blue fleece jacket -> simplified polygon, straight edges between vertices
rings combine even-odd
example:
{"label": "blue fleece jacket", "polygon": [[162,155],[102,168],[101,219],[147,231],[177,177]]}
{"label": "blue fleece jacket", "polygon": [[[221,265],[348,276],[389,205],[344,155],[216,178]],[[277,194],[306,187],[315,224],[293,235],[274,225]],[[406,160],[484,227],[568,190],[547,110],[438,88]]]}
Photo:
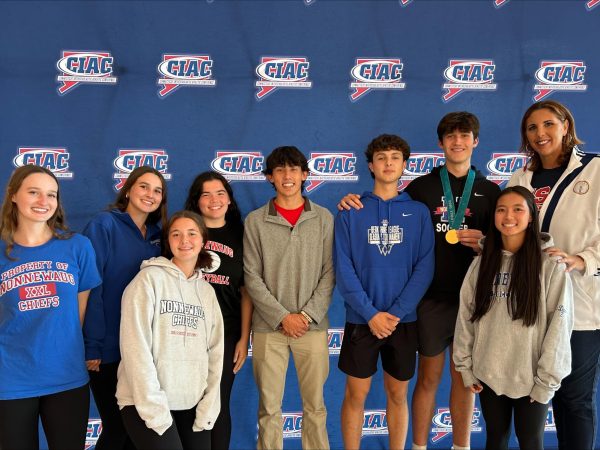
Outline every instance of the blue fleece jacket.
{"label": "blue fleece jacket", "polygon": [[416,320],[416,308],[432,280],[434,269],[434,234],[429,212],[424,204],[412,200],[406,192],[386,201],[370,192],[365,192],[360,199],[364,206],[361,210],[340,211],[335,219],[334,256],[337,289],[345,300],[347,323],[366,324],[377,312],[387,312],[400,318],[401,322],[411,322]]}
{"label": "blue fleece jacket", "polygon": [[160,255],[160,229],[157,225],[147,224],[147,231],[145,239],[128,213],[115,209],[114,210],[101,212],[90,221],[83,232],[91,241],[96,254],[96,263],[103,280],[102,284],[91,291],[86,312],[83,330],[84,334],[86,360],[101,359],[103,363],[120,361],[119,332],[121,313],[121,298],[125,288],[139,271],[142,261]]}

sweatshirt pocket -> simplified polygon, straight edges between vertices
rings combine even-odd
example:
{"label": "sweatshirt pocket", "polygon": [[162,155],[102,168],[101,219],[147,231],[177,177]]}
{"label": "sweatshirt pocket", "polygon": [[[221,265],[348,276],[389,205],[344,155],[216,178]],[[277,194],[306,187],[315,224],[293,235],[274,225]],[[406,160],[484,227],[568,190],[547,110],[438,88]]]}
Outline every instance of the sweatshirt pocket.
{"label": "sweatshirt pocket", "polygon": [[162,360],[157,363],[157,372],[160,385],[166,394],[169,404],[170,410],[188,409],[197,404],[206,388],[207,370],[206,364],[202,364],[201,360]]}

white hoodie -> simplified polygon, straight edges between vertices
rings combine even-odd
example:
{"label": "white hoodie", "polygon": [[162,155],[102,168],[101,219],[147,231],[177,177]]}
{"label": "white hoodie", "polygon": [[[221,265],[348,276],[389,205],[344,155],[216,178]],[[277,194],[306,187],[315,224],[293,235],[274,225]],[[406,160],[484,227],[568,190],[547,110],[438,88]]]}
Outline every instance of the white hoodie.
{"label": "white hoodie", "polygon": [[140,271],[123,292],[120,332],[120,348],[122,359],[118,370],[117,399],[119,407],[134,405],[147,427],[162,435],[172,424],[171,410],[184,410],[196,407],[196,415],[193,431],[212,429],[220,410],[220,384],[223,356],[223,320],[214,290],[197,272],[189,278],[171,261],[163,257],[157,257],[143,262]]}

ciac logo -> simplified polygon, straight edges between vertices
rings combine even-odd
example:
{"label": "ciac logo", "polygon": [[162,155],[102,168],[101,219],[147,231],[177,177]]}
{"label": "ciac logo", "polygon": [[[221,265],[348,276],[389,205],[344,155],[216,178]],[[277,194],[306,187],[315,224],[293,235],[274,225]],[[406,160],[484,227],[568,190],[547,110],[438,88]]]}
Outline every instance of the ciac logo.
{"label": "ciac logo", "polygon": [[429,173],[436,167],[438,167],[444,164],[445,160],[443,153],[413,153],[407,161],[405,169],[402,176],[399,181],[399,190],[403,190],[415,179],[421,176]]}
{"label": "ciac logo", "polygon": [[[452,433],[452,423],[449,408],[445,407],[443,408],[438,408],[432,420],[433,425],[431,429],[433,435],[431,439],[432,444],[438,442]],[[471,426],[471,432],[479,433],[483,430],[479,422],[481,412],[476,406],[473,411]]]}
{"label": "ciac logo", "polygon": [[525,155],[518,153],[492,153],[492,159],[488,161],[487,166],[489,173],[487,179],[499,185],[502,185],[509,180],[511,176],[515,171],[524,167],[527,161],[527,157]]}
{"label": "ciac logo", "polygon": [[362,436],[375,435],[383,435],[388,434],[388,428],[386,412],[385,410],[369,410],[364,412],[364,416],[362,430]]}
{"label": "ciac logo", "polygon": [[355,175],[356,158],[354,153],[324,153],[316,152],[310,154],[310,159],[308,160],[309,174],[307,178],[306,193],[311,192],[325,182],[356,182],[359,176]]}
{"label": "ciac logo", "polygon": [[255,97],[260,100],[277,89],[308,89],[312,87],[312,81],[308,81],[310,64],[307,58],[303,57],[284,57],[262,56],[259,64],[255,70],[258,79],[254,85],[259,89]]}
{"label": "ciac logo", "polygon": [[570,91],[581,92],[586,91],[587,85],[584,84],[586,67],[583,61],[541,61],[540,67],[535,73],[535,77],[538,82],[533,88],[537,92],[533,97],[534,101],[538,101],[557,91]]}
{"label": "ciac logo", "polygon": [[332,328],[328,330],[328,347],[330,355],[339,355],[341,348],[343,340],[344,332],[344,328]]}
{"label": "ciac logo", "polygon": [[547,432],[554,432],[556,431],[556,427],[555,420],[552,407],[551,406],[548,410],[545,422],[545,426],[544,431]]}
{"label": "ciac logo", "polygon": [[444,71],[443,76],[448,81],[441,86],[446,90],[442,97],[445,103],[449,101],[465,90],[488,91],[497,89],[497,84],[493,83],[494,79],[494,73],[496,66],[492,60],[466,59],[451,59],[448,66]]}
{"label": "ciac logo", "polygon": [[118,157],[112,162],[117,171],[112,177],[118,181],[114,187],[118,191],[122,188],[130,174],[135,169],[142,166],[148,166],[152,167],[162,174],[165,180],[171,180],[171,174],[167,173],[168,168],[167,164],[169,157],[166,151],[161,149],[120,149]]}
{"label": "ciac logo", "polygon": [[589,11],[596,7],[596,6],[600,5],[600,0],[587,0],[586,3],[586,9]]}
{"label": "ciac logo", "polygon": [[87,427],[85,444],[84,449],[88,450],[95,446],[100,435],[102,430],[102,423],[100,419],[89,419]]}
{"label": "ciac logo", "polygon": [[403,64],[400,58],[357,58],[355,66],[351,69],[350,74],[355,81],[350,83],[351,92],[350,97],[353,103],[373,89],[405,89],[406,85],[402,80],[402,76]]}
{"label": "ciac logo", "polygon": [[174,91],[183,86],[200,87],[214,87],[217,81],[213,79],[212,67],[214,61],[207,55],[168,54],[164,54],[162,62],[158,65],[157,70],[161,76],[156,83],[162,86],[158,93],[159,97],[163,98]]}
{"label": "ciac logo", "polygon": [[69,171],[69,164],[70,154],[66,148],[34,147],[19,147],[17,155],[13,159],[13,163],[15,167],[19,167],[27,165],[36,165],[44,167],[52,172],[58,178],[62,178],[69,179],[73,178],[73,172]]}
{"label": "ciac logo", "polygon": [[299,438],[301,437],[302,427],[302,418],[303,416],[301,412],[282,412],[283,432],[283,439]]}
{"label": "ciac logo", "polygon": [[498,8],[502,7],[503,6],[509,2],[511,0],[494,0],[493,2],[495,7]]}
{"label": "ciac logo", "polygon": [[98,52],[90,51],[81,51],[63,50],[61,58],[57,62],[56,66],[60,73],[57,77],[57,81],[62,83],[58,88],[59,95],[64,95],[82,83],[95,84],[116,84],[117,79],[113,74],[113,58],[110,52],[102,51]]}
{"label": "ciac logo", "polygon": [[221,174],[229,181],[262,181],[266,179],[263,173],[264,157],[261,152],[247,151],[217,151],[215,157],[211,163],[212,169]]}

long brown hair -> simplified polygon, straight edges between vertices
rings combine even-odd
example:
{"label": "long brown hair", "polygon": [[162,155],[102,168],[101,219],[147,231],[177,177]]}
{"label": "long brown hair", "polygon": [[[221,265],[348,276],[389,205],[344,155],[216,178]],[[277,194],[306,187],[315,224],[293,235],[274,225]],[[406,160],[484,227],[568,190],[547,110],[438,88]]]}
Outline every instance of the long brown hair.
{"label": "long brown hair", "polygon": [[149,214],[146,223],[151,224],[159,224],[163,230],[166,228],[167,220],[167,187],[166,182],[162,174],[157,170],[149,166],[141,166],[133,170],[130,174],[121,190],[120,190],[114,203],[109,206],[111,208],[116,208],[123,212],[125,212],[129,203],[129,192],[137,180],[142,176],[148,173],[151,173],[155,175],[160,179],[162,187],[162,198],[158,209]]}
{"label": "long brown hair", "polygon": [[208,230],[204,223],[202,216],[192,211],[186,210],[175,212],[168,221],[168,225],[164,229],[163,237],[164,245],[164,249],[163,256],[170,259],[174,256],[170,246],[168,237],[171,228],[176,220],[183,218],[191,219],[197,225],[203,240],[203,245],[196,262],[195,269],[204,269],[209,268],[212,264],[212,258],[204,246],[208,239]]}
{"label": "long brown hair", "polygon": [[559,102],[551,100],[545,100],[533,104],[527,109],[523,116],[520,127],[521,137],[520,152],[524,153],[530,158],[526,168],[533,171],[538,170],[541,166],[541,160],[539,155],[530,147],[527,135],[527,121],[533,112],[543,109],[551,111],[563,124],[567,119],[568,123],[567,132],[563,139],[563,145],[562,152],[557,162],[561,165],[569,158],[575,145],[584,143],[577,137],[576,133],[574,117],[568,108]]}
{"label": "long brown hair", "polygon": [[64,211],[60,199],[60,187],[57,179],[51,171],[43,167],[35,165],[25,165],[14,170],[8,182],[6,189],[2,207],[0,229],[0,237],[6,244],[6,255],[9,259],[13,259],[10,254],[14,246],[14,234],[18,227],[18,209],[16,205],[12,200],[13,196],[18,192],[23,182],[28,176],[38,173],[45,174],[53,178],[57,185],[57,208],[53,215],[48,219],[47,224],[55,238],[62,239],[67,239],[73,235],[69,231],[67,226]]}
{"label": "long brown hair", "polygon": [[[522,319],[524,326],[533,326],[537,322],[541,292],[541,284],[540,277],[542,262],[538,213],[533,194],[521,186],[514,186],[503,189],[496,202],[496,206],[499,199],[508,194],[514,193],[525,199],[532,221],[527,228],[523,245],[512,257],[507,303],[508,314],[515,320]],[[486,235],[481,256],[475,292],[475,306],[470,321],[474,322],[482,318],[490,309],[493,303],[494,282],[501,268],[503,245],[501,235],[493,220],[490,223],[490,229]]]}

